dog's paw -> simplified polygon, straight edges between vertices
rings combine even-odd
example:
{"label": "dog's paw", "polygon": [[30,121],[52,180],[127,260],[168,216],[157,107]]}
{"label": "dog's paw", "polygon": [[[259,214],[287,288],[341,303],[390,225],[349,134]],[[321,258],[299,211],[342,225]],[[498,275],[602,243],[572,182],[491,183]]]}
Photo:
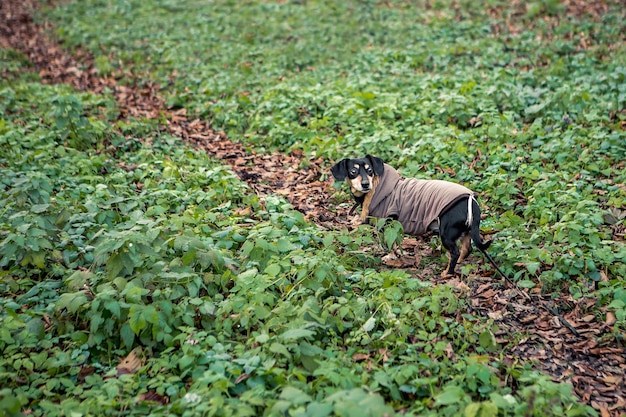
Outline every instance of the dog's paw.
{"label": "dog's paw", "polygon": [[455,277],[455,274],[451,274],[446,270],[441,273],[441,278],[444,279],[450,279]]}
{"label": "dog's paw", "polygon": [[364,219],[362,219],[360,215],[356,215],[351,221],[351,225],[355,228],[357,228],[361,225],[365,223]]}

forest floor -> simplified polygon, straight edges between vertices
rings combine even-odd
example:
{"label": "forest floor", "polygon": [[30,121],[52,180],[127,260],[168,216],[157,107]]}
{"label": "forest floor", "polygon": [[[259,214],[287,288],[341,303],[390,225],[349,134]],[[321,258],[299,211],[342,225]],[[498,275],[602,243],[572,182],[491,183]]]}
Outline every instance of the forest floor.
{"label": "forest floor", "polygon": [[[103,78],[95,68],[92,55],[83,50],[67,51],[51,35],[51,27],[34,22],[33,12],[39,5],[36,0],[5,1],[0,4],[0,39],[0,47],[20,51],[32,64],[32,69],[46,84],[63,83],[82,91],[97,93],[113,92],[121,117],[164,118],[167,122],[162,129],[225,163],[261,197],[271,194],[280,194],[311,221],[324,228],[335,229],[350,227],[348,212],[352,204],[338,201],[328,170],[329,162],[320,158],[311,159],[302,154],[258,154],[231,140],[222,132],[213,131],[208,120],[200,120],[188,115],[185,109],[169,109],[159,94],[160,87],[131,69]],[[420,239],[406,238],[403,245],[403,257],[385,266],[403,268],[419,278],[453,285],[469,293],[472,309],[478,314],[492,319],[498,323],[500,330],[495,336],[504,349],[500,354],[509,362],[530,362],[557,381],[571,383],[582,402],[592,405],[604,417],[626,414],[626,348],[610,331],[612,316],[600,317],[592,313],[597,300],[590,298],[573,299],[569,294],[540,294],[536,292],[521,294],[519,289],[503,283],[499,277],[486,271],[477,271],[462,282],[458,280],[441,280],[436,270],[415,268],[423,257],[432,256],[434,251]]]}

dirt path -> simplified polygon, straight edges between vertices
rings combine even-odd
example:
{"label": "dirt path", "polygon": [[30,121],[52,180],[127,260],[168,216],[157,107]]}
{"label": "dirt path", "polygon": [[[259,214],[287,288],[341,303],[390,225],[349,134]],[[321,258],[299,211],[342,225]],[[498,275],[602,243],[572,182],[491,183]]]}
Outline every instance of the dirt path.
{"label": "dirt path", "polygon": [[[229,140],[225,134],[212,130],[209,122],[190,118],[185,111],[168,109],[159,94],[159,87],[130,72],[102,78],[95,69],[92,56],[84,51],[69,53],[47,35],[49,27],[37,25],[32,20],[32,9],[37,6],[36,0],[0,1],[0,36],[0,47],[20,51],[28,58],[45,83],[65,83],[83,91],[101,93],[106,87],[114,93],[122,118],[133,116],[155,118],[164,115],[168,122],[166,130],[226,163],[261,196],[276,193],[283,195],[312,221],[327,229],[348,226],[346,205],[329,211],[338,204],[332,197],[332,179],[320,180],[329,162],[318,159],[303,159],[303,155],[263,155],[247,152],[244,147]],[[463,282],[457,281],[448,282],[470,293],[472,308],[476,314],[493,319],[501,329],[495,336],[505,352],[505,360],[511,363],[532,361],[555,380],[572,383],[581,400],[597,409],[602,417],[626,414],[626,348],[612,335],[610,327],[597,314],[596,299],[575,300],[565,293],[552,301],[545,298],[543,302],[558,309],[577,334],[562,324],[554,314],[538,306],[540,294],[532,294],[535,302],[528,302],[513,289],[502,284],[500,279],[485,271],[477,271]],[[404,248],[406,255],[391,266],[406,268],[414,275],[426,280],[437,281],[439,276],[431,269],[415,269],[416,259],[432,255],[429,248],[415,239],[405,239]],[[141,81],[129,86],[117,84],[120,78]],[[525,335],[521,340],[511,340],[510,334]]]}

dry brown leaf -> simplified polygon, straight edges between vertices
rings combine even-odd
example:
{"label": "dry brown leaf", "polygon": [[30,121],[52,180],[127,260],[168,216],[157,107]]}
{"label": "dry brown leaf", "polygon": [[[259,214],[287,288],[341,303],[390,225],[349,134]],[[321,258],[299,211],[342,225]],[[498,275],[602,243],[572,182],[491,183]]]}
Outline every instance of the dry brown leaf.
{"label": "dry brown leaf", "polygon": [[526,324],[526,323],[535,322],[538,317],[537,315],[528,315],[530,316],[523,317],[519,319],[520,322]]}
{"label": "dry brown leaf", "polygon": [[244,381],[250,377],[250,375],[246,373],[242,373],[235,381],[235,385],[239,384],[240,382]]}
{"label": "dry brown leaf", "polygon": [[139,398],[141,400],[139,401],[144,401],[157,402],[163,405],[168,404],[169,402],[169,398],[165,396],[159,394],[154,391],[148,391],[148,392],[141,394]]}
{"label": "dry brown leaf", "polygon": [[395,268],[399,268],[403,266],[403,262],[401,258],[387,258],[383,257],[382,261],[384,265]]}
{"label": "dry brown leaf", "polygon": [[366,353],[356,353],[352,355],[352,359],[358,362],[369,359],[370,357],[370,355]]}
{"label": "dry brown leaf", "polygon": [[471,290],[469,286],[464,282],[460,280],[455,278],[449,282],[449,285],[453,286],[455,288],[463,292],[469,293]]}
{"label": "dry brown leaf", "polygon": [[451,343],[448,343],[444,350],[445,353],[448,358],[454,361],[456,360],[456,357],[453,349]]}
{"label": "dry brown leaf", "polygon": [[487,313],[488,317],[494,320],[499,320],[503,318],[504,314],[502,310],[498,310],[496,311],[491,311]]}
{"label": "dry brown leaf", "polygon": [[388,349],[384,348],[380,348],[378,351],[378,353],[382,356],[382,360],[384,364],[385,363],[390,359],[390,357]]}
{"label": "dry brown leaf", "polygon": [[585,316],[581,319],[581,321],[586,322],[590,322],[594,320],[596,315],[590,314]]}
{"label": "dry brown leaf", "polygon": [[615,324],[617,320],[615,314],[611,312],[607,312],[605,323],[607,326],[611,326]]}
{"label": "dry brown leaf", "polygon": [[136,347],[129,353],[127,357],[123,359],[117,367],[117,375],[119,376],[125,374],[133,374],[137,372],[143,366],[145,359],[143,356],[141,347]]}

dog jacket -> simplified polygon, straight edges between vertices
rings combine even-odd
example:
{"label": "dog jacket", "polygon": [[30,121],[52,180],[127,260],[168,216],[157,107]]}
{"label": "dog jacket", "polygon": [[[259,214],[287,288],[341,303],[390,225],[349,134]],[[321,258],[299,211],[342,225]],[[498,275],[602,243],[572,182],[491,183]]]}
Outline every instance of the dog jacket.
{"label": "dog jacket", "polygon": [[438,180],[405,179],[391,166],[384,164],[384,171],[375,190],[369,209],[369,215],[380,218],[395,216],[402,225],[405,233],[417,236],[434,229],[428,227],[435,221],[438,230],[438,218],[443,212],[464,197],[471,197],[475,195],[469,188],[450,182]]}

